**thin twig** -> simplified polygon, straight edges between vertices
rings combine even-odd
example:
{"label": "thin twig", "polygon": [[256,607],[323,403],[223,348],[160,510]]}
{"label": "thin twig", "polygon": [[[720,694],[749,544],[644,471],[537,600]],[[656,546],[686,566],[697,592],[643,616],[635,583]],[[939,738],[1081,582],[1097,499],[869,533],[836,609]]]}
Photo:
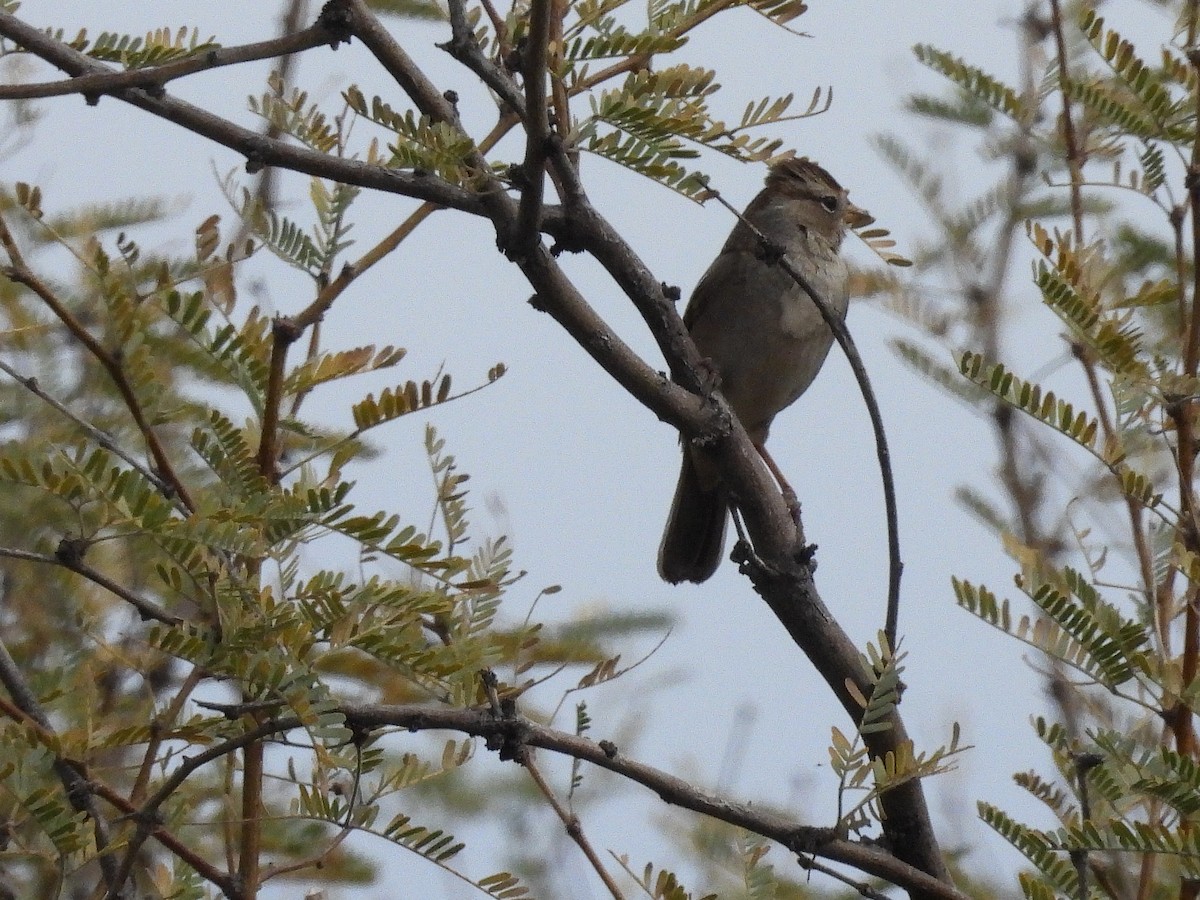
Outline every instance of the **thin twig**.
{"label": "thin twig", "polygon": [[[653,52],[648,51],[634,54],[576,82],[569,93],[573,96],[583,94],[600,84],[617,76],[643,70],[649,66],[654,56]],[[661,32],[660,38],[681,37],[724,10],[740,2],[740,0],[714,0],[714,2],[699,5],[693,17],[681,21]]]}
{"label": "thin twig", "polygon": [[156,605],[135,594],[113,581],[103,574],[84,563],[77,552],[60,552],[54,555],[49,555],[7,547],[0,547],[0,557],[15,559],[43,564],[60,566],[78,574],[98,585],[132,606],[143,620],[153,620],[169,626],[176,626],[182,624],[184,620],[164,612]]}
{"label": "thin twig", "polygon": [[319,850],[308,857],[288,864],[272,865],[262,876],[261,880],[264,884],[271,879],[309,868],[319,868],[342,843],[355,832],[360,823],[356,823],[362,786],[363,764],[361,749],[359,745],[352,788],[347,799],[345,815],[340,831]]}
{"label": "thin twig", "polygon": [[[1039,86],[1034,73],[1033,55],[1043,36],[1043,25],[1033,5],[1022,19],[1020,65],[1021,87],[1021,113],[1010,146],[1011,166],[1003,190],[1004,212],[989,259],[989,270],[976,275],[976,266],[961,266],[958,271],[965,273],[962,289],[972,333],[971,340],[981,347],[984,358],[995,361],[1001,358],[1002,295],[1010,272],[1016,238],[1024,223],[1022,205],[1032,186],[1037,167],[1037,146],[1033,134],[1034,118],[1039,108]],[[1035,476],[1025,477],[1019,454],[1021,444],[1017,418],[1009,407],[997,399],[993,407],[993,421],[1000,449],[999,475],[1014,507],[1016,524],[1013,529],[1027,545],[1042,548],[1045,542],[1038,527],[1036,512],[1042,496]]]}
{"label": "thin twig", "polygon": [[[85,347],[106,372],[121,396],[129,412],[142,435],[163,481],[168,484],[182,505],[189,511],[195,509],[195,505],[184,483],[177,474],[164,446],[147,418],[141,403],[118,358],[93,337],[67,306],[26,264],[4,220],[0,216],[0,242],[8,253],[11,265],[2,270],[3,275],[33,291],[63,324],[75,339]],[[0,23],[5,14],[0,13]]]}
{"label": "thin twig", "polygon": [[[347,839],[355,833],[356,826],[347,824],[317,852],[308,857],[289,864],[276,864],[269,867],[261,876],[261,881],[264,885],[267,881],[311,868],[319,869],[328,862],[330,855]],[[326,819],[318,819],[324,824]]]}
{"label": "thin twig", "polygon": [[519,87],[511,77],[484,56],[468,20],[464,0],[448,0],[447,7],[451,28],[451,40],[436,45],[449,54],[481,79],[497,96],[503,105],[521,122],[526,119],[526,103]]}
{"label": "thin twig", "polygon": [[[566,85],[562,76],[563,69],[564,37],[564,20],[568,6],[566,0],[550,0],[550,27],[548,38],[550,53],[548,64],[551,87],[551,99],[557,135],[566,135],[571,133],[573,127],[570,112],[569,97]],[[572,163],[578,163],[578,149],[571,149]]]}
{"label": "thin twig", "polygon": [[129,801],[136,804],[143,799],[153,772],[159,762],[158,751],[170,726],[176,722],[185,705],[205,677],[205,670],[198,666],[193,666],[165,709],[155,714],[151,722],[150,737],[147,742],[141,766],[129,792]]}
{"label": "thin twig", "polygon": [[292,318],[296,327],[303,330],[319,323],[337,298],[361,275],[392,252],[430,215],[441,207],[432,203],[425,203],[420,206],[392,231],[358,259],[344,265],[336,276],[323,286],[311,304]]}
{"label": "thin twig", "polygon": [[[1072,91],[1068,57],[1059,0],[1051,0],[1051,24],[1054,34],[1062,108],[1062,125],[1069,175],[1069,190],[1076,247],[1083,247],[1085,238],[1083,218],[1083,166],[1086,159],[1085,148],[1080,145],[1075,128],[1071,98]],[[1155,610],[1154,623],[1160,646],[1165,649],[1167,630],[1159,620],[1156,585],[1151,556],[1143,524],[1142,507],[1122,490],[1130,527],[1131,535],[1149,609]],[[1116,436],[1107,405],[1101,391],[1093,360],[1080,342],[1072,341],[1072,351],[1084,370],[1106,441],[1113,440]]]}
{"label": "thin twig", "polygon": [[610,873],[606,869],[582,828],[578,817],[564,806],[556,797],[537,766],[532,754],[527,750],[522,763],[523,767],[529,774],[539,791],[551,806],[563,825],[569,837],[577,844],[615,900],[624,900],[623,894]]}
{"label": "thin twig", "polygon": [[[511,76],[484,55],[468,23],[463,0],[449,0],[448,6],[452,29],[452,40],[439,45],[494,90],[511,112],[503,117],[479,146],[484,153],[519,122],[526,122],[536,115],[527,99]],[[566,204],[573,204],[584,199],[576,164],[577,150],[567,148],[563,141],[554,139],[546,124],[548,141],[541,141],[542,164],[548,156],[551,162],[555,185]],[[552,77],[552,96],[559,135],[566,133],[570,126],[569,98],[560,78]],[[549,0],[551,7],[550,30],[561,29],[561,22],[552,17],[562,12],[556,0]],[[544,229],[546,216],[557,213],[541,207],[538,226]],[[529,172],[528,155],[524,171]],[[543,89],[542,104],[544,110],[545,98]]]}
{"label": "thin twig", "polygon": [[[1152,556],[1144,526],[1143,509],[1128,493],[1121,491],[1130,525],[1130,532],[1148,608],[1152,611],[1153,630],[1162,652],[1167,652],[1169,627],[1161,619],[1157,584],[1154,576]],[[1093,401],[1098,413],[1102,433],[1106,443],[1116,440],[1116,431],[1102,392],[1095,364],[1082,344],[1072,342],[1072,351],[1079,360],[1084,371]]]}
{"label": "thin twig", "polygon": [[83,94],[93,104],[100,96],[134,88],[160,91],[165,84],[173,80],[220,67],[284,56],[330,44],[330,34],[319,22],[301,31],[265,41],[231,47],[214,46],[198,55],[162,65],[130,70],[92,73],[52,82],[0,86],[0,100],[19,100]]}
{"label": "thin twig", "polygon": [[1083,207],[1080,186],[1082,180],[1083,148],[1078,144],[1072,113],[1069,65],[1059,0],[1050,0],[1051,22],[1054,34],[1058,67],[1059,86],[1063,110],[1062,117],[1063,133],[1071,185],[1070,196],[1076,243],[1081,247],[1083,243]]}
{"label": "thin twig", "polygon": [[[317,449],[312,451],[306,455],[299,456],[292,462],[280,470],[280,478],[284,477],[298,470],[320,458],[327,455],[351,441],[356,440],[376,425],[366,425],[334,439]],[[494,381],[485,381],[465,390],[448,395],[441,401],[436,400],[426,409],[439,405],[453,402],[472,395],[489,387]]]}
{"label": "thin twig", "polygon": [[[498,54],[503,58],[511,49],[508,32],[507,24],[504,17],[500,15],[495,6],[490,0],[480,0],[481,5],[485,11],[492,25],[495,35]],[[448,5],[453,6],[452,2]]]}
{"label": "thin twig", "polygon": [[[264,210],[272,210],[275,205],[275,196],[278,179],[278,169],[266,166],[258,175],[253,194],[255,207]],[[307,14],[308,0],[291,0],[281,17],[279,31],[281,38],[301,31],[300,22]],[[277,71],[282,93],[292,87],[292,77],[299,54],[294,51],[280,55]],[[267,119],[263,132],[267,139],[278,139],[285,133],[281,122],[272,117]],[[236,237],[231,243],[235,246],[241,246],[250,238],[252,230],[250,219],[242,217]],[[323,21],[318,23],[323,27]]]}
{"label": "thin twig", "polygon": [[[137,824],[135,831],[129,838],[121,864],[121,869],[127,876],[146,840],[153,836],[159,821],[159,809],[191,776],[196,770],[210,762],[224,758],[243,748],[274,734],[283,733],[303,725],[297,718],[267,720],[253,726],[242,734],[201,751],[194,756],[183,757],[179,765],[148,799],[131,815]],[[247,896],[240,889],[235,896],[239,898]],[[229,878],[229,882],[236,885],[241,883],[237,879]]]}
{"label": "thin twig", "polygon": [[2,360],[0,360],[0,369],[44,402],[52,407],[84,431],[98,446],[112,453],[122,460],[154,486],[180,513],[187,515],[189,512],[176,495],[172,487],[157,474],[121,447],[110,435],[78,416],[65,405],[43,389],[35,377],[22,375]]}
{"label": "thin twig", "polygon": [[[178,858],[217,888],[227,900],[241,900],[244,896],[236,878],[218,869],[196,848],[169,830],[159,821],[150,826],[149,835]],[[136,805],[103,782],[93,780],[90,784],[97,796],[113,806],[125,816],[136,820],[141,814]],[[135,856],[125,856],[122,860],[128,859],[131,863],[135,860]],[[122,869],[126,878],[131,873],[131,869]],[[110,894],[104,900],[109,900]]]}
{"label": "thin twig", "polygon": [[818,872],[849,887],[861,896],[870,900],[891,900],[888,895],[876,890],[866,883],[855,880],[832,868],[800,854],[797,860],[800,866],[806,870]]}
{"label": "thin twig", "polygon": [[[342,0],[344,6],[350,13],[350,32],[361,40],[387,72],[409,96],[420,111],[434,122],[445,123],[469,139],[462,126],[457,109],[449,93],[441,93],[415,63],[389,30],[385,28],[363,0]],[[492,222],[497,234],[498,246],[509,247],[515,220],[515,204],[480,149],[475,147],[466,152],[463,160],[471,169],[475,184],[471,195],[477,197],[484,213]]]}

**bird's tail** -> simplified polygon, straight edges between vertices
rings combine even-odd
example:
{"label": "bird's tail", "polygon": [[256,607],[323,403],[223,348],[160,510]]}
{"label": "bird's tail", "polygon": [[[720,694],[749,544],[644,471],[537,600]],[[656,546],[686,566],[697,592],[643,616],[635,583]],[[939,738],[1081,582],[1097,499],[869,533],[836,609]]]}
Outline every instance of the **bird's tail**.
{"label": "bird's tail", "polygon": [[728,515],[728,498],[724,487],[719,481],[709,488],[703,486],[691,454],[685,451],[678,482],[658,555],[658,571],[663,579],[672,583],[688,582],[702,583],[712,576],[721,561]]}

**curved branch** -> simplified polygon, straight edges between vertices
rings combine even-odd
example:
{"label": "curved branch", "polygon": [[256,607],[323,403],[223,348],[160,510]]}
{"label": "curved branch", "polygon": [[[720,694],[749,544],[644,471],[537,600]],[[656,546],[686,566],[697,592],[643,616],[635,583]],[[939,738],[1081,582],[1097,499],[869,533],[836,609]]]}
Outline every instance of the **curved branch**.
{"label": "curved branch", "polygon": [[900,584],[903,566],[900,554],[897,505],[894,480],[886,434],[877,400],[861,356],[843,318],[834,313],[828,301],[814,286],[811,280],[786,254],[785,249],[769,238],[717,192],[713,192],[715,199],[738,218],[739,222],[753,234],[763,248],[815,304],[825,324],[829,327],[848,361],[858,383],[873,428],[882,480],[888,531],[889,567],[889,582],[884,633],[891,653],[896,649],[900,595]]}

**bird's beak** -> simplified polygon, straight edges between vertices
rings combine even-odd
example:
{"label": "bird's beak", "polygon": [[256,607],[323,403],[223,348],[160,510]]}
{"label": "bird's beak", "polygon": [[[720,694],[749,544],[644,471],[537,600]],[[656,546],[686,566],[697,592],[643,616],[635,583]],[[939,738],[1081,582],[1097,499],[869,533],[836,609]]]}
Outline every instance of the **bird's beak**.
{"label": "bird's beak", "polygon": [[851,228],[860,228],[874,223],[875,219],[865,210],[849,201],[845,213],[845,219]]}

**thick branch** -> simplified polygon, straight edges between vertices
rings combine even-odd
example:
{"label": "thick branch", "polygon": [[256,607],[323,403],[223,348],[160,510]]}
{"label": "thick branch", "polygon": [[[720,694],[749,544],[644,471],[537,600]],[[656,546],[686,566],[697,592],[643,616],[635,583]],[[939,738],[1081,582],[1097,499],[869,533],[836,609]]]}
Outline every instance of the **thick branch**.
{"label": "thick branch", "polygon": [[521,189],[521,198],[514,232],[512,252],[517,256],[525,256],[540,239],[539,225],[544,196],[546,152],[550,136],[547,102],[546,80],[547,70],[547,48],[550,26],[550,0],[532,0],[530,11],[530,34],[525,49],[523,63],[526,109],[526,144]]}

